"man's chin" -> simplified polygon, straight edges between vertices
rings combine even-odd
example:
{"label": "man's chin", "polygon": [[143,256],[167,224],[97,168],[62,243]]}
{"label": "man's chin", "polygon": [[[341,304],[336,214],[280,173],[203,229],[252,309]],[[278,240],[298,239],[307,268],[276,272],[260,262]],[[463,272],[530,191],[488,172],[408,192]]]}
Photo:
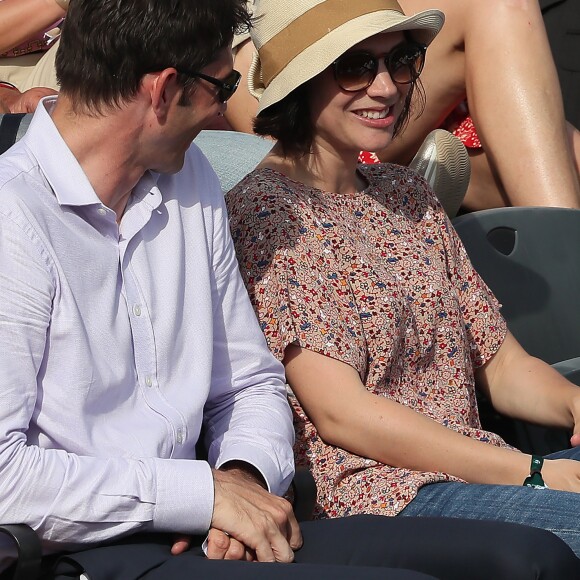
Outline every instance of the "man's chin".
{"label": "man's chin", "polygon": [[151,167],[150,170],[156,173],[163,174],[175,174],[182,170],[184,165],[185,160],[183,155],[179,160],[176,160],[172,163],[168,163],[164,165],[160,166]]}

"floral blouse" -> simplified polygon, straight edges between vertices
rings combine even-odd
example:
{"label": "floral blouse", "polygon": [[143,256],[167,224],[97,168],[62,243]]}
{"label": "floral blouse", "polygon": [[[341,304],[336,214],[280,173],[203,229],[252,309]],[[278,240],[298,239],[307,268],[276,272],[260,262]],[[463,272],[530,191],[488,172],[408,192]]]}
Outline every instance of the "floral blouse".
{"label": "floral blouse", "polygon": [[[474,368],[483,364],[499,349],[507,330],[494,297],[474,269],[441,206],[427,184],[408,168],[387,164],[359,166],[369,186],[360,193],[347,195],[325,192],[294,181],[271,169],[256,169],[227,194],[232,233],[242,273],[270,349],[282,360],[286,346],[293,343],[352,365],[369,391],[399,402],[464,435],[500,446],[508,446],[496,435],[482,430],[477,410],[474,383]],[[363,513],[396,515],[415,497],[421,486],[434,482],[458,480],[449,474],[420,472],[389,466],[324,443],[294,396],[290,395],[297,433],[296,464],[310,467],[318,486],[316,517],[335,517]]]}

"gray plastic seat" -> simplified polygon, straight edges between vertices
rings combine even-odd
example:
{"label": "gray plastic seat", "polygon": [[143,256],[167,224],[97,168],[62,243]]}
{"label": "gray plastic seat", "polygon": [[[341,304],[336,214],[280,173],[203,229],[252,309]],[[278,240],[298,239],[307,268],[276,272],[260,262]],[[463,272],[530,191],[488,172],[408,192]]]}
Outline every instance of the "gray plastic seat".
{"label": "gray plastic seat", "polygon": [[24,135],[30,124],[32,118],[32,114],[0,114],[0,154],[4,153],[11,146]]}
{"label": "gray plastic seat", "polygon": [[459,217],[452,221],[475,267],[503,305],[502,311],[511,331],[528,352],[552,364],[580,357],[580,210],[558,208],[515,207],[479,211]]}
{"label": "gray plastic seat", "polygon": [[[466,248],[472,263],[502,304],[502,312],[512,333],[529,353],[547,362],[574,383],[580,385],[580,210],[538,207],[515,207],[480,211],[458,217],[452,221]],[[507,422],[483,404],[481,417],[487,416],[490,426],[524,451],[546,454],[569,446],[569,433],[563,430],[551,430],[517,421]]]}
{"label": "gray plastic seat", "polygon": [[256,135],[232,131],[207,130],[202,132],[195,138],[194,142],[203,152],[210,162],[217,174],[224,193],[228,191],[257,166],[262,159],[274,145],[273,141],[265,139]]}

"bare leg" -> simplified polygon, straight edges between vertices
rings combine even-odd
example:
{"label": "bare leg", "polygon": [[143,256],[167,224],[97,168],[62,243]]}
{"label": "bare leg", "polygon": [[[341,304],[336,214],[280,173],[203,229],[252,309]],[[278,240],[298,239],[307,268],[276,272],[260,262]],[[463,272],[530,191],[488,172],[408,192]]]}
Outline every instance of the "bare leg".
{"label": "bare leg", "polygon": [[[403,136],[381,155],[382,159],[407,162],[427,133],[438,125],[447,113],[467,94],[470,110],[487,154],[484,162],[480,155],[474,161],[474,174],[466,202],[474,208],[502,205],[548,205],[580,208],[580,186],[569,140],[579,138],[568,131],[564,118],[560,89],[537,0],[461,0],[437,0],[436,4],[447,14],[447,21],[443,31],[430,48],[423,78],[428,103],[424,116],[411,122]],[[432,0],[400,0],[407,14],[433,7]]]}
{"label": "bare leg", "polygon": [[[505,190],[493,166],[483,149],[469,150],[471,165],[471,182],[462,206],[466,211],[473,211],[495,207],[515,205],[511,203]],[[568,139],[573,155],[576,172],[580,171],[580,132],[568,123]],[[517,205],[533,205],[528,202]]]}
{"label": "bare leg", "polygon": [[480,13],[471,15],[465,40],[467,94],[471,112],[491,164],[495,169],[512,205],[547,205],[571,207],[580,207],[580,186],[568,142],[560,88],[537,0],[488,0],[478,4]]}

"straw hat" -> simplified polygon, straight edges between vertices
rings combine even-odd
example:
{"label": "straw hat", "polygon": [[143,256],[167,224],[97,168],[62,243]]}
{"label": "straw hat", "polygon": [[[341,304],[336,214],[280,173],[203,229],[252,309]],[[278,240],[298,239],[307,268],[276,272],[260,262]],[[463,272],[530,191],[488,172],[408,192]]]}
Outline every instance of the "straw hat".
{"label": "straw hat", "polygon": [[378,33],[401,31],[410,31],[414,39],[427,45],[433,40],[440,30],[444,21],[444,14],[437,10],[427,10],[412,16],[406,16],[396,0],[256,0],[251,36],[257,51],[249,68],[248,82],[249,92],[259,100],[259,112],[281,100],[293,90],[323,71],[352,46]]}

